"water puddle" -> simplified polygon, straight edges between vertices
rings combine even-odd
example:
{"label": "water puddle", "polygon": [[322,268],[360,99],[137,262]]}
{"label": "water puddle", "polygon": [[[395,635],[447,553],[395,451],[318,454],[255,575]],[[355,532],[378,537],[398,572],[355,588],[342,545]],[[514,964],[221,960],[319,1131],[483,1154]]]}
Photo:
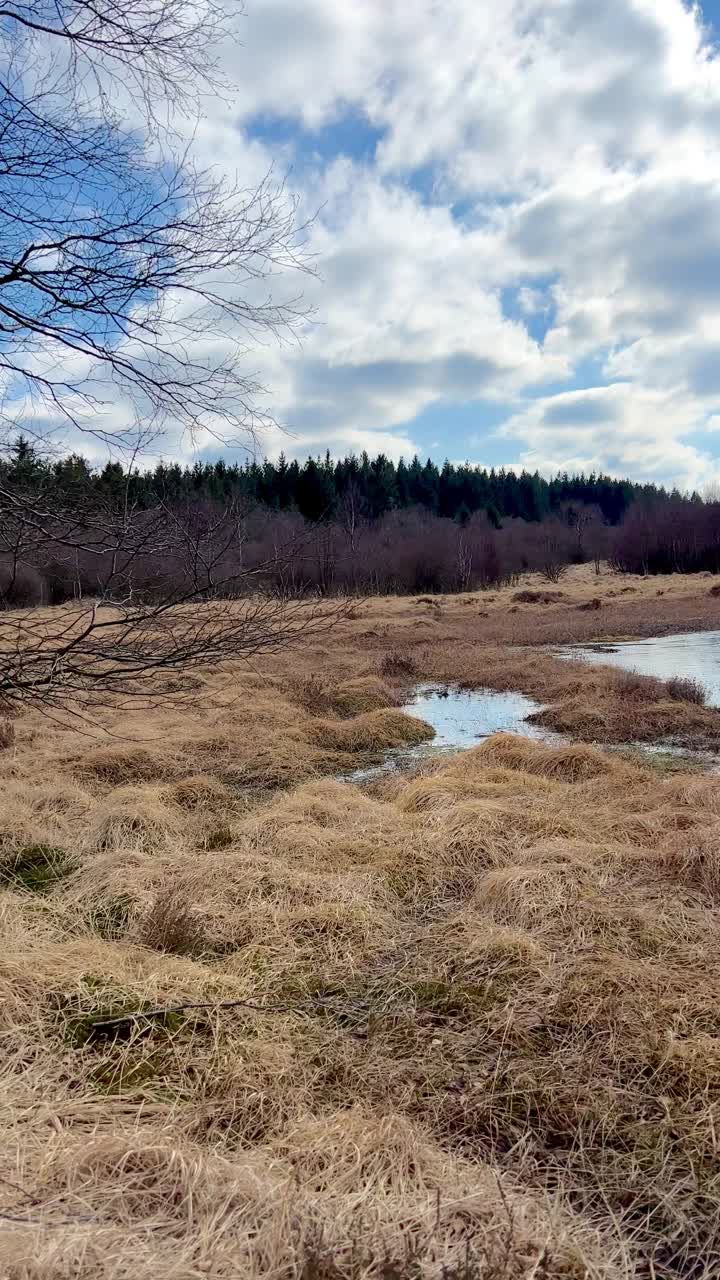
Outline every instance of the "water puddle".
{"label": "water puddle", "polygon": [[541,741],[564,741],[558,735],[529,722],[528,717],[540,709],[540,705],[522,694],[514,692],[499,692],[487,689],[467,690],[444,685],[420,685],[414,692],[411,699],[400,708],[407,714],[415,716],[430,724],[435,730],[435,737],[428,743],[389,750],[381,764],[356,770],[342,779],[355,782],[366,781],[383,774],[410,767],[426,759],[431,759],[443,754],[473,747],[492,734],[503,732],[520,734]]}
{"label": "water puddle", "polygon": [[[389,750],[380,764],[359,769],[342,777],[343,781],[362,782],[387,773],[409,768],[425,760],[472,747],[493,734],[501,732],[516,733],[543,742],[567,742],[565,738],[530,722],[528,717],[541,709],[539,704],[520,693],[427,684],[418,686],[402,710],[429,723],[435,730],[434,739],[420,745]],[[665,636],[635,641],[557,648],[556,655],[566,660],[605,664],[660,678],[689,677],[699,681],[707,691],[707,705],[720,707],[720,631]],[[630,744],[619,750],[634,749],[642,754],[663,756],[714,770],[718,768],[717,755],[659,742]]]}
{"label": "water puddle", "polygon": [[707,693],[707,705],[720,708],[720,630],[657,637],[641,640],[591,646],[568,646],[556,651],[558,656],[566,660],[584,661],[609,665],[664,679],[675,677],[688,677],[700,681]]}

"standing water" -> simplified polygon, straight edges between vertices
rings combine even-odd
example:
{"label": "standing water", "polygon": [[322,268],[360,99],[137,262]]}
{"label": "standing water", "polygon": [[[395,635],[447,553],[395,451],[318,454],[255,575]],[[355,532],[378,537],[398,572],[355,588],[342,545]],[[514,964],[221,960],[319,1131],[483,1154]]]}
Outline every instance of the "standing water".
{"label": "standing water", "polygon": [[456,750],[476,745],[478,741],[498,732],[518,733],[540,739],[547,737],[547,732],[528,722],[528,717],[540,709],[539,704],[517,692],[499,692],[486,689],[469,690],[435,685],[422,685],[416,689],[410,701],[401,708],[408,714],[417,716],[431,725],[436,730],[432,745],[435,750]]}
{"label": "standing water", "polygon": [[720,631],[704,632],[665,636],[610,645],[586,646],[568,646],[558,651],[558,656],[568,660],[579,660],[609,665],[662,679],[681,677],[696,679],[707,691],[707,705],[720,707]]}
{"label": "standing water", "polygon": [[433,727],[435,735],[431,741],[414,746],[390,749],[381,764],[356,770],[343,779],[357,782],[405,768],[442,753],[466,749],[478,745],[480,741],[497,732],[516,733],[543,741],[559,740],[557,735],[529,722],[528,717],[540,709],[539,704],[519,693],[494,691],[486,689],[466,690],[443,685],[422,685],[416,688],[411,698],[401,709],[407,714],[418,717]]}

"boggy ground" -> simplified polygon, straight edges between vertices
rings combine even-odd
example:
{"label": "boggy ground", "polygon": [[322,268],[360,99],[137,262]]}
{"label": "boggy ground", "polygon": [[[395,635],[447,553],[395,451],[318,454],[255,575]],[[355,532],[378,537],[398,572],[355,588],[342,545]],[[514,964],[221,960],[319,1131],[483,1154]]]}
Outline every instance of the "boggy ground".
{"label": "boggy ground", "polygon": [[312,1280],[568,1277],[714,1277],[720,1273],[720,793],[715,775],[662,771],[589,745],[545,746],[502,735],[468,752],[360,788],[330,776],[428,731],[396,709],[408,682],[433,676],[524,689],[550,704],[550,722],[602,743],[668,732],[711,745],[720,739],[720,715],[651,682],[558,662],[532,645],[536,639],[594,638],[666,630],[717,625],[720,605],[705,579],[640,582],[624,597],[625,580],[581,570],[561,582],[559,601],[513,601],[516,591],[545,591],[537,581],[485,596],[368,602],[328,636],[251,670],[200,675],[192,703],[103,717],[105,737],[31,714],[17,721],[0,756],[1,1037],[0,1258],[9,1280],[242,1276]]}

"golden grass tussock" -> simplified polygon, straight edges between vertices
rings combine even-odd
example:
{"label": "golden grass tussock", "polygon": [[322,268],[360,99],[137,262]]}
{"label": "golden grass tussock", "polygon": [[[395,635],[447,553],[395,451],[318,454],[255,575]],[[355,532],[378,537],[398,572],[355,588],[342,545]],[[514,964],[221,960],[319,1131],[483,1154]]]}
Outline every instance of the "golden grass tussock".
{"label": "golden grass tussock", "polygon": [[0,794],[0,862],[6,863],[24,852],[39,848],[73,851],[77,845],[78,833],[87,821],[93,802],[89,795],[71,781],[37,782],[11,779],[5,783]]}
{"label": "golden grass tussock", "polygon": [[178,806],[169,802],[162,788],[157,786],[127,786],[117,786],[97,802],[89,815],[82,846],[89,851],[100,853],[110,851],[171,851],[188,833],[188,817]]}
{"label": "golden grass tussock", "polygon": [[[669,734],[712,745],[718,712],[635,684],[624,706],[615,671],[557,661],[548,652],[507,647],[524,625],[545,636],[632,632],[633,619],[667,620],[702,608],[695,583],[667,580],[615,598],[612,578],[583,569],[563,579],[564,600],[511,604],[512,589],[428,605],[412,600],[370,601],[319,647],[267,659],[256,675],[225,670],[204,678],[193,706],[160,708],[122,724],[99,710],[98,727],[113,731],[112,745],[33,714],[17,719],[14,747],[0,755],[0,1074],[2,1273],[12,1280],[227,1280],[621,1280],[687,1280],[720,1274],[720,1152],[720,793],[716,777],[609,752],[587,740],[627,741],[662,723]],[[392,748],[429,741],[429,728],[398,710],[401,689],[414,679],[462,681],[470,687],[522,689],[545,705],[554,724],[575,716],[584,741],[543,743],[503,734],[455,756],[420,757],[411,770],[357,786],[334,778]],[[418,615],[433,614],[419,640]],[[598,596],[602,610],[576,608]]]}
{"label": "golden grass tussock", "polygon": [[[233,1161],[189,1143],[182,1152],[158,1134],[154,1142],[106,1134],[48,1155],[42,1192],[59,1207],[49,1220],[51,1239],[44,1240],[23,1225],[5,1256],[12,1276],[42,1277],[58,1274],[86,1277],[102,1273],[147,1278],[160,1275],[334,1275],[338,1264],[350,1270],[362,1256],[366,1275],[374,1260],[381,1275],[397,1274],[406,1259],[407,1243],[388,1213],[388,1204],[399,1204],[414,1245],[413,1274],[465,1275],[477,1256],[477,1274],[529,1275],[539,1264],[552,1263],[555,1274],[580,1279],[584,1264],[568,1235],[562,1213],[498,1183],[489,1172],[468,1178],[466,1169],[434,1155],[411,1125],[368,1117],[359,1110],[299,1128],[295,1135],[319,1170],[314,1193],[298,1190],[292,1162],[266,1154],[264,1160],[247,1154]],[[84,1232],[68,1227],[68,1218],[83,1206]],[[447,1190],[447,1207],[426,1189],[439,1183]],[[133,1236],[132,1271],[122,1244],[130,1232]],[[597,1239],[589,1232],[587,1244],[599,1254]],[[370,1204],[362,1192],[368,1183]]]}
{"label": "golden grass tussock", "polygon": [[346,718],[398,705],[398,697],[387,683],[377,676],[369,674],[338,682],[329,681],[315,675],[291,681],[289,687],[291,699],[311,713],[317,715],[332,714]]}
{"label": "golden grass tussock", "polygon": [[331,705],[336,714],[348,717],[396,706],[398,701],[397,695],[386,682],[373,675],[367,675],[339,683],[332,692]]}
{"label": "golden grass tussock", "polygon": [[315,719],[310,728],[312,740],[319,746],[335,751],[358,753],[375,753],[383,749],[389,749],[406,745],[417,745],[434,737],[434,730],[422,720],[393,709],[380,709],[355,716],[349,720],[339,720]]}
{"label": "golden grass tussock", "polygon": [[112,747],[101,747],[87,752],[75,763],[74,772],[78,778],[96,780],[111,786],[156,780],[164,776],[167,770],[167,765],[157,754],[142,746],[123,745]]}
{"label": "golden grass tussock", "polygon": [[709,896],[720,906],[720,820],[707,826],[691,832],[678,832],[664,844],[664,865],[671,876],[680,883]]}
{"label": "golden grass tussock", "polygon": [[477,750],[482,762],[565,782],[585,781],[592,778],[613,776],[619,779],[627,774],[628,768],[625,763],[582,744],[555,746],[534,743],[518,735],[498,734]]}
{"label": "golden grass tussock", "polygon": [[210,811],[217,810],[224,811],[232,806],[232,793],[219,779],[203,774],[197,774],[181,779],[172,785],[167,794],[172,803],[190,811]]}
{"label": "golden grass tussock", "polygon": [[300,788],[268,809],[246,820],[242,830],[258,851],[281,858],[286,863],[330,870],[347,869],[383,863],[395,839],[400,845],[407,837],[407,828],[400,816],[389,813],[386,806],[341,783],[325,780]]}

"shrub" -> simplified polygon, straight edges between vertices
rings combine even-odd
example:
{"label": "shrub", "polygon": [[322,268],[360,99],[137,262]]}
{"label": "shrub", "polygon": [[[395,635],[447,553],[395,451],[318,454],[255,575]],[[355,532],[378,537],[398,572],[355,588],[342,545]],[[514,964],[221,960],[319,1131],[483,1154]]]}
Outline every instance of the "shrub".
{"label": "shrub", "polygon": [[519,603],[553,603],[564,598],[564,593],[547,591],[543,592],[524,589],[513,594],[512,600]]}
{"label": "shrub", "polygon": [[0,750],[6,750],[12,748],[15,743],[15,730],[14,725],[10,719],[3,717],[0,721]]}
{"label": "shrub", "polygon": [[700,706],[705,705],[707,695],[704,686],[696,679],[685,677],[673,677],[666,681],[650,676],[645,676],[633,671],[622,671],[617,674],[617,693],[624,700],[630,702],[656,702],[668,699],[674,701],[690,703]]}
{"label": "shrub", "polygon": [[653,677],[644,676],[634,671],[619,671],[616,678],[616,693],[625,702],[656,702],[662,698],[664,690],[663,683]]}
{"label": "shrub", "polygon": [[142,945],[154,950],[179,955],[187,955],[196,953],[201,950],[204,937],[202,922],[176,890],[171,889],[157,896],[152,906],[140,924],[138,939]]}
{"label": "shrub", "polygon": [[26,564],[15,565],[9,557],[0,557],[0,601],[3,606],[17,608],[30,607],[44,603],[44,584],[40,574],[33,566]]}
{"label": "shrub", "polygon": [[388,677],[414,676],[418,674],[418,668],[415,659],[410,655],[395,651],[389,651],[383,658],[380,665],[381,675]]}
{"label": "shrub", "polygon": [[707,691],[700,681],[690,677],[673,677],[665,682],[665,689],[667,694],[672,700],[686,702],[701,706],[705,705],[707,698]]}

